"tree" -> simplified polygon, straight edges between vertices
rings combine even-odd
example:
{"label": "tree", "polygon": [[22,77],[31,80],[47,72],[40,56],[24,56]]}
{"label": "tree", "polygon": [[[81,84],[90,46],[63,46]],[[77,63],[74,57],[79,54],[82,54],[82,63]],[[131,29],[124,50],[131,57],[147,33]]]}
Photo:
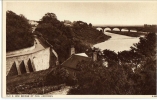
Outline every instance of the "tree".
{"label": "tree", "polygon": [[89,26],[92,27],[92,25],[93,24],[89,23]]}
{"label": "tree", "polygon": [[131,50],[135,52],[141,54],[139,55],[143,55],[143,58],[147,57],[154,56],[154,55],[156,52],[156,34],[154,33],[150,33],[148,34],[144,37],[145,38],[141,37],[139,43],[134,44],[133,48],[132,46],[131,49]]}
{"label": "tree", "polygon": [[135,46],[131,48],[132,50],[133,51],[138,54],[141,55],[139,59],[141,59],[142,60],[141,65],[140,67],[136,68],[134,78],[133,78],[135,82],[136,86],[135,84],[137,91],[136,89],[136,94],[144,94],[155,95],[156,93],[156,34],[154,33],[151,33],[147,34],[144,38],[140,38],[140,42],[134,45]]}
{"label": "tree", "polygon": [[57,16],[53,13],[47,13],[42,17],[41,21],[47,22],[53,19],[57,19]]}
{"label": "tree", "polygon": [[70,90],[69,94],[82,94],[87,95],[92,94],[97,95],[97,94],[101,95],[104,94],[108,95],[119,94],[123,95],[126,94],[134,94],[134,91],[132,82],[129,80],[128,75],[124,69],[123,66],[116,66],[116,65],[112,67],[107,67],[109,68],[102,66],[103,65],[99,62],[91,62],[83,61],[79,63],[77,67],[79,70],[76,76],[78,80],[78,82],[77,86]]}
{"label": "tree", "polygon": [[31,25],[29,24],[27,19],[22,15],[18,15],[11,11],[7,11],[6,14],[6,50],[7,52],[10,51],[16,50],[32,46],[34,43],[34,38],[31,32]]}
{"label": "tree", "polygon": [[118,56],[114,51],[108,50],[104,50],[103,52],[103,56],[108,63],[109,66],[111,66],[115,64],[118,64],[119,60],[118,61]]}

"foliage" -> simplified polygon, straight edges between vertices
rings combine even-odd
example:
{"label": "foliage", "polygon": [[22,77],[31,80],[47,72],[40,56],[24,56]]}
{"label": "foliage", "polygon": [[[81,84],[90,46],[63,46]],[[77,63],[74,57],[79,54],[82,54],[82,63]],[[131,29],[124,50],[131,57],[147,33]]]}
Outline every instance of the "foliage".
{"label": "foliage", "polygon": [[149,33],[149,34],[144,37],[146,38],[142,38],[141,36],[140,41],[140,42],[136,44],[135,43],[133,47],[131,47],[132,51],[133,51],[143,56],[144,58],[147,57],[155,56],[156,52],[156,34],[154,33]]}
{"label": "foliage", "polygon": [[[84,62],[79,63],[77,67],[81,70],[77,73],[78,82],[78,86],[77,86],[71,90],[70,90],[69,94],[83,94],[87,95],[92,94],[104,94],[108,95],[115,94],[132,94],[134,93],[133,88],[132,82],[129,80],[128,75],[125,71],[123,67],[124,66],[118,66],[108,67],[108,68],[103,66],[100,62],[88,62],[82,61]],[[129,70],[131,70],[130,68]]]}
{"label": "foliage", "polygon": [[134,47],[131,47],[134,52],[139,55],[141,55],[140,60],[141,58],[141,62],[140,64],[141,66],[136,68],[135,73],[135,78],[134,78],[136,82],[135,81],[137,89],[136,91],[137,93],[135,94],[145,94],[150,95],[154,94],[155,96],[156,92],[156,34],[154,33],[149,33],[149,34],[144,37],[145,38],[140,38],[140,42],[134,45]]}
{"label": "foliage", "polygon": [[135,70],[134,79],[133,77],[135,84],[136,94],[143,95],[155,95],[156,93],[156,61],[154,60],[155,61],[149,60],[148,59],[144,65],[140,67]]}
{"label": "foliage", "polygon": [[103,56],[108,63],[110,67],[111,66],[118,63],[118,58],[117,54],[113,51],[108,50],[104,50],[103,52]]}
{"label": "foliage", "polygon": [[6,51],[11,51],[20,49],[32,46],[34,43],[34,39],[32,34],[31,33],[31,25],[29,24],[27,19],[22,15],[18,15],[11,11],[7,11],[6,14]]}
{"label": "foliage", "polygon": [[47,85],[45,86],[50,85],[55,85],[67,83],[65,84],[69,85],[76,85],[74,84],[76,80],[76,78],[74,76],[69,73],[69,71],[62,67],[57,66],[59,67],[56,68],[48,74],[46,76],[44,80],[44,85]]}
{"label": "foliage", "polygon": [[64,83],[69,75],[68,71],[63,68],[57,67],[59,68],[56,68],[48,74],[46,76],[44,80],[44,84],[47,85],[55,85]]}
{"label": "foliage", "polygon": [[42,34],[42,36],[48,40],[48,42],[52,44],[59,57],[60,63],[61,63],[67,59],[70,55],[70,49],[72,44],[75,47],[76,53],[85,52],[87,48],[88,49],[89,49],[91,45],[97,43],[97,42],[101,42],[106,40],[110,37],[107,36],[95,29],[93,29],[91,24],[89,25],[86,23],[81,21],[77,21],[73,23],[72,22],[72,26],[66,26],[65,27],[64,22],[60,22],[57,18],[57,16],[53,13],[48,13],[43,16],[36,29],[35,32],[36,33],[38,32]]}
{"label": "foliage", "polygon": [[[44,22],[48,22],[52,21],[52,19],[57,19],[57,16],[53,13],[46,13],[45,16],[43,16],[41,20]],[[54,21],[55,21],[56,20],[54,20]]]}
{"label": "foliage", "polygon": [[123,94],[142,95],[155,95],[156,93],[156,41],[156,37],[155,33],[149,33],[149,34],[142,38],[140,38],[140,42],[136,44],[135,44],[133,48],[132,46],[130,51],[124,51],[120,52],[117,54],[113,51],[108,50],[104,50],[102,55],[105,60],[109,63],[108,67],[103,66],[102,64],[102,60],[100,60],[96,62],[88,62],[83,61],[79,63],[77,67],[80,71],[76,74],[78,81],[77,85],[70,90],[69,94],[118,94],[125,95]]}

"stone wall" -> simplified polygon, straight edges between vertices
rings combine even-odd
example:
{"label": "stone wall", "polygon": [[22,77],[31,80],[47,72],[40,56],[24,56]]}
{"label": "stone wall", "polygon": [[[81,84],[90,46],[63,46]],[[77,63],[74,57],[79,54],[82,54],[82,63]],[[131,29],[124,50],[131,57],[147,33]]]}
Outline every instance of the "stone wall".
{"label": "stone wall", "polygon": [[8,77],[10,76],[19,75],[32,72],[42,70],[47,69],[49,68],[51,64],[49,63],[51,63],[50,59],[51,61],[51,56],[50,47],[49,47],[45,49],[34,53],[23,55],[17,56],[7,57],[6,60],[6,76]]}

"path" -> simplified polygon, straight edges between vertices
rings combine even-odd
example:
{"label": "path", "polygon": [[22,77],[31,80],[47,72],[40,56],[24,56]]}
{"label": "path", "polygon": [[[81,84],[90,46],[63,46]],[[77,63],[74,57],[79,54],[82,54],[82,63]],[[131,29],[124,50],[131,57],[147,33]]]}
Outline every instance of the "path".
{"label": "path", "polygon": [[47,95],[51,95],[49,94],[56,95],[67,95],[67,94],[71,87],[69,86],[65,86],[65,87],[59,90],[54,91],[44,94]]}

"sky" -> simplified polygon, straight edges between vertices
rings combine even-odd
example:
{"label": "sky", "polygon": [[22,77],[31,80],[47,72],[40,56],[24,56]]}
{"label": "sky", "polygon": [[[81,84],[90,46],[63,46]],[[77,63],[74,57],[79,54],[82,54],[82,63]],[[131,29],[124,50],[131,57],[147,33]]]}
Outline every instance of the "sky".
{"label": "sky", "polygon": [[6,6],[6,10],[10,10],[16,13],[17,14],[23,14],[27,19],[34,20],[40,20],[45,14],[49,12],[51,13],[55,13],[58,19],[58,20],[62,21],[66,20],[75,21],[83,21],[88,23],[92,23],[94,25],[134,25],[153,24],[157,24],[157,2],[154,1],[150,2],[128,2],[130,1],[122,2],[74,2],[52,2],[48,1],[50,2],[7,2]]}

